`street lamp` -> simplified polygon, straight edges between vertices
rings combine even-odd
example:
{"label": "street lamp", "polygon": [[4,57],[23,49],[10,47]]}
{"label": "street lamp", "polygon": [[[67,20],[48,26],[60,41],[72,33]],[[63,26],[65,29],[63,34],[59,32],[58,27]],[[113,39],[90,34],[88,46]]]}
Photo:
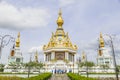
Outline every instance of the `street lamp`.
{"label": "street lamp", "polygon": [[30,53],[30,59],[28,65],[28,77],[29,79],[30,75],[31,63],[32,53]]}
{"label": "street lamp", "polygon": [[[2,36],[0,34],[0,57],[1,59],[2,49],[3,48],[8,45],[10,41],[15,42],[15,38],[10,35],[6,35]],[[8,38],[9,36],[9,40],[6,40],[6,38]]]}
{"label": "street lamp", "polygon": [[73,74],[74,72],[74,55],[73,57]]}
{"label": "street lamp", "polygon": [[107,35],[110,39],[111,46],[112,50],[113,60],[115,68],[116,78],[116,80],[119,80],[118,73],[118,71],[116,61],[114,48],[113,41],[113,37],[112,39],[111,35]]}
{"label": "street lamp", "polygon": [[79,73],[79,69],[81,60],[79,56],[78,61],[78,75]]}
{"label": "street lamp", "polygon": [[87,75],[87,79],[88,77],[88,65],[87,54],[86,57],[86,65]]}

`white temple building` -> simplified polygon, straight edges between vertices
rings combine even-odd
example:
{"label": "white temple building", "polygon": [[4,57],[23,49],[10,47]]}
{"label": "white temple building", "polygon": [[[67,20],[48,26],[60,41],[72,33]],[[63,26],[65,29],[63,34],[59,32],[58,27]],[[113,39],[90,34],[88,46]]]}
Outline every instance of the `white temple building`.
{"label": "white temple building", "polygon": [[85,57],[87,57],[84,51],[83,51],[81,55],[81,62],[86,62],[87,58]]}
{"label": "white temple building", "polygon": [[18,63],[23,63],[23,58],[22,53],[20,49],[20,33],[18,33],[18,37],[17,37],[15,46],[13,46],[13,48],[11,50],[10,54],[8,58],[8,64],[15,63],[20,64]]}
{"label": "white temple building", "polygon": [[44,56],[44,65],[45,63],[44,67],[46,72],[55,72],[59,71],[70,72],[77,72],[78,70],[77,63],[76,65],[76,60],[77,46],[72,44],[68,35],[68,33],[65,33],[63,28],[62,26],[64,22],[62,18],[62,14],[60,10],[59,15],[57,20],[57,24],[58,26],[55,33],[52,33],[52,35],[48,44],[43,46]]}
{"label": "white temple building", "polygon": [[99,48],[98,52],[97,61],[98,66],[102,66],[105,65],[109,67],[110,68],[114,68],[113,62],[113,58],[108,50],[105,46],[104,40],[102,34],[103,33],[100,33],[99,44]]}
{"label": "white temple building", "polygon": [[10,51],[10,55],[8,57],[8,62],[5,66],[4,72],[13,72],[12,69],[12,68],[16,66],[18,68],[22,66],[20,66],[23,62],[23,58],[22,53],[20,49],[20,34],[19,32],[16,40],[16,44],[14,45],[13,46]]}

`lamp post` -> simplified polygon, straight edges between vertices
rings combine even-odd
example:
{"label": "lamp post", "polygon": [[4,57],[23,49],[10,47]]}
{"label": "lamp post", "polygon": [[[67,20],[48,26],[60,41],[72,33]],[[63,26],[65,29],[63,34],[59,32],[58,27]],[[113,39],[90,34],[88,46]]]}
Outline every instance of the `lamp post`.
{"label": "lamp post", "polygon": [[73,63],[73,74],[74,72],[74,61]]}
{"label": "lamp post", "polygon": [[79,73],[79,69],[81,60],[79,56],[78,61],[78,75]]}
{"label": "lamp post", "polygon": [[73,74],[74,72],[74,55],[73,57]]}
{"label": "lamp post", "polygon": [[87,77],[88,79],[88,66],[87,55],[86,56],[86,65]]}
{"label": "lamp post", "polygon": [[115,68],[116,80],[119,80],[118,74],[118,70],[116,62],[115,54],[113,42],[113,37],[112,39],[111,35],[107,35],[110,39],[111,47],[112,49],[113,61]]}
{"label": "lamp post", "polygon": [[[0,57],[1,59],[2,52],[2,48],[3,48],[8,45],[10,41],[11,41],[15,42],[15,38],[10,35],[6,35],[2,36],[0,34]],[[6,38],[8,38],[9,36],[9,40],[6,40]]]}
{"label": "lamp post", "polygon": [[31,66],[31,62],[32,52],[30,55],[30,60],[28,64],[28,79],[30,76],[30,72]]}

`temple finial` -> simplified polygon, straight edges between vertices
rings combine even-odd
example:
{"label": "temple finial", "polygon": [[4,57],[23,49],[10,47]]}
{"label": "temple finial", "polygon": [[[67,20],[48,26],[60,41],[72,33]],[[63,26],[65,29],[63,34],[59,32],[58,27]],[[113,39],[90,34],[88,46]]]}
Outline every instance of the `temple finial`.
{"label": "temple finial", "polygon": [[63,15],[62,14],[61,7],[59,11],[59,16]]}
{"label": "temple finial", "polygon": [[18,32],[18,35],[16,41],[16,47],[20,47],[20,32]]}
{"label": "temple finial", "polygon": [[59,13],[59,15],[57,21],[58,27],[61,28],[64,22],[62,18],[62,12],[60,8]]}
{"label": "temple finial", "polygon": [[38,62],[38,53],[36,49],[35,58],[35,62]]}
{"label": "temple finial", "polygon": [[99,41],[100,45],[100,48],[104,47],[104,41],[101,31],[100,33],[100,37]]}

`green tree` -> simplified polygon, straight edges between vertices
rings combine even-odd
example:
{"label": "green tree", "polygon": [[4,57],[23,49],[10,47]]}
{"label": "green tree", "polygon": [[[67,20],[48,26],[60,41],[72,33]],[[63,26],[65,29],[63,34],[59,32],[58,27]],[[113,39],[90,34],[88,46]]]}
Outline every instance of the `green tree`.
{"label": "green tree", "polygon": [[101,66],[104,70],[105,71],[110,67],[107,65],[101,65],[100,68]]}
{"label": "green tree", "polygon": [[82,62],[80,63],[80,67],[87,66],[87,67],[91,67],[95,66],[94,62],[93,62],[87,61],[89,62]]}
{"label": "green tree", "polygon": [[33,70],[33,67],[35,69],[39,69],[39,74],[42,67],[43,69],[43,63],[39,62],[27,62],[29,63],[25,63],[24,65],[26,68],[30,66]]}
{"label": "green tree", "polygon": [[4,67],[5,65],[4,64],[0,64],[0,72],[3,72],[4,71]]}

